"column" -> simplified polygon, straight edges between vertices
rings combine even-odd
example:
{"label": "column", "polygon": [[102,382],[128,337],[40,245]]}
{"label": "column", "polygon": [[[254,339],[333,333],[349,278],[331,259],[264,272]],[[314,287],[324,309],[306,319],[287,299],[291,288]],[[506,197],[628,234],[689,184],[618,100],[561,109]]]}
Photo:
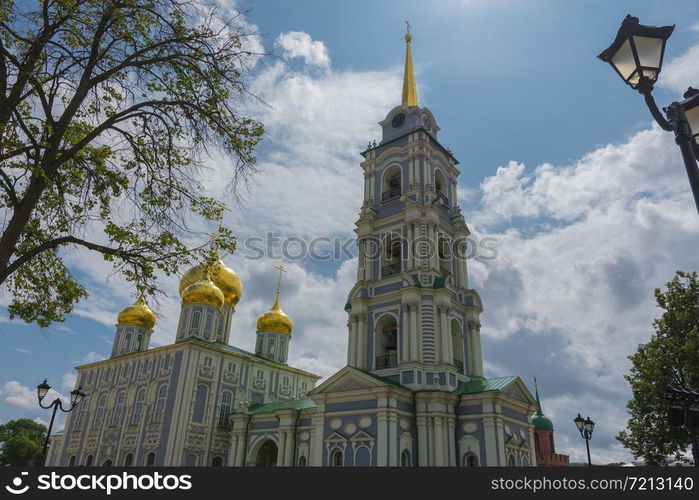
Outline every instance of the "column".
{"label": "column", "polygon": [[244,432],[238,436],[238,443],[236,455],[235,466],[245,466],[244,461],[244,456],[245,448],[247,444],[245,438]]}
{"label": "column", "polygon": [[348,364],[352,366],[357,366],[357,361],[356,357],[357,349],[356,347],[357,343],[357,325],[355,315],[350,314],[348,325],[350,331],[348,345]]}
{"label": "column", "polygon": [[359,238],[357,242],[358,248],[358,260],[357,277],[357,281],[361,281],[365,279],[366,273],[366,266],[365,247],[363,238]]}
{"label": "column", "polygon": [[429,257],[430,267],[436,270],[439,270],[438,257],[438,252],[437,243],[438,245],[437,236],[437,228],[434,223],[430,223],[429,227],[430,241],[430,248],[431,252]]}
{"label": "column", "polygon": [[279,442],[279,446],[277,456],[277,461],[276,466],[279,467],[286,465],[284,462],[286,451],[286,431],[282,430],[278,431]]}
{"label": "column", "polygon": [[448,322],[447,313],[449,309],[447,306],[442,305],[438,306],[440,320],[440,335],[441,353],[442,363],[449,363],[453,362],[453,357],[450,357],[451,345],[451,340],[448,328]]}
{"label": "column", "polygon": [[483,421],[484,427],[485,451],[485,461],[487,466],[499,466],[497,452],[497,444],[495,428],[495,423],[493,417],[485,417]]}
{"label": "column", "polygon": [[294,458],[294,445],[295,445],[293,437],[293,431],[285,431],[286,437],[285,441],[284,466],[292,466],[297,465],[293,463]]}
{"label": "column", "polygon": [[367,339],[365,323],[365,313],[359,313],[357,316],[357,336],[358,340],[357,355],[357,367],[361,369],[366,369],[367,360],[366,362],[367,355]]}
{"label": "column", "polygon": [[409,319],[410,313],[410,304],[403,304],[401,309],[402,313],[400,329],[401,333],[400,339],[401,345],[401,361],[404,362],[410,359],[409,347],[410,345],[410,323]]}
{"label": "column", "polygon": [[231,445],[229,450],[227,462],[228,466],[237,466],[236,457],[237,453],[238,441],[238,434],[233,433],[231,437]]}
{"label": "column", "polygon": [[407,223],[407,246],[408,254],[407,265],[408,269],[414,268],[414,247],[413,238],[414,232],[413,223]]}
{"label": "column", "polygon": [[478,376],[483,376],[482,352],[481,348],[480,333],[480,323],[476,323],[475,338],[476,349],[475,347],[476,364],[478,371]]}
{"label": "column", "polygon": [[443,427],[441,417],[434,417],[434,429],[435,451],[435,465],[440,466],[445,466],[444,457],[444,438]]}
{"label": "column", "polygon": [[393,466],[399,465],[398,458],[398,432],[397,415],[391,413],[388,417],[388,435],[389,457],[388,465]]}
{"label": "column", "polygon": [[387,442],[388,434],[387,430],[388,424],[388,418],[385,410],[378,414],[377,421],[378,426],[377,433],[378,438],[377,441],[377,466],[387,466]]}
{"label": "column", "polygon": [[417,334],[417,326],[418,318],[417,320],[418,306],[417,302],[409,304],[410,312],[410,321],[409,325],[410,329],[410,361],[419,361],[418,343]]}
{"label": "column", "polygon": [[429,465],[428,459],[427,440],[427,420],[423,415],[419,415],[416,420],[417,433],[418,445],[418,450],[419,454],[417,458],[417,465],[421,466],[425,466]]}
{"label": "column", "polygon": [[457,466],[459,463],[458,450],[454,448],[457,446],[455,438],[455,422],[451,418],[447,418],[446,441],[448,445],[448,448],[451,448],[451,452],[448,457],[448,465],[453,466]]}

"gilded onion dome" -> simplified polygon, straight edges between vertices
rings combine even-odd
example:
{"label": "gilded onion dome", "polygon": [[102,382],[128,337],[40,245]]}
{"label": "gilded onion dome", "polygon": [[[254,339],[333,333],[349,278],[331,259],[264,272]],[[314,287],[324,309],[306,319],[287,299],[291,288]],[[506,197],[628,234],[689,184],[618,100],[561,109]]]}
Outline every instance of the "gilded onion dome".
{"label": "gilded onion dome", "polygon": [[[238,275],[231,269],[226,266],[219,256],[218,250],[216,250],[216,255],[217,259],[209,271],[211,280],[220,289],[224,296],[224,300],[226,304],[236,305],[242,297],[243,291],[242,283]],[[189,269],[182,277],[179,284],[179,292],[181,296],[186,288],[200,280],[204,277],[206,269],[206,264],[200,264]]]}
{"label": "gilded onion dome", "polygon": [[290,335],[293,328],[293,321],[281,308],[279,302],[279,294],[277,291],[277,296],[274,304],[270,310],[260,316],[257,321],[257,331],[276,331],[288,335]]}
{"label": "gilded onion dome", "polygon": [[188,286],[181,292],[182,304],[197,303],[202,303],[210,305],[216,308],[221,308],[224,303],[225,299],[224,295],[220,288],[206,275],[194,283]]}
{"label": "gilded onion dome", "polygon": [[152,329],[156,322],[156,317],[152,310],[147,305],[143,294],[141,294],[135,303],[121,310],[118,315],[118,324],[134,325],[144,327],[148,329]]}

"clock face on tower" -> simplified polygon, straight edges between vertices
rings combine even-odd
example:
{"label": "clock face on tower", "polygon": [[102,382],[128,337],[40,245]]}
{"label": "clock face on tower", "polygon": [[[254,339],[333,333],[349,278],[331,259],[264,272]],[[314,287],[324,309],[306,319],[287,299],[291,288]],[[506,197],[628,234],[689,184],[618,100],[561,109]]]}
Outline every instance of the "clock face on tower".
{"label": "clock face on tower", "polygon": [[391,126],[394,128],[398,128],[404,124],[406,116],[404,113],[398,113],[392,118],[391,122]]}

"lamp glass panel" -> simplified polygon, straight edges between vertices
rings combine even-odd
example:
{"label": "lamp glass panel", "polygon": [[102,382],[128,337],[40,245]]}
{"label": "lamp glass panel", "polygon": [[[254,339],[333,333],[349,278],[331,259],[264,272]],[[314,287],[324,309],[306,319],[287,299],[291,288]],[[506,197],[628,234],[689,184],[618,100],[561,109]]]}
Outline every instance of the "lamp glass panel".
{"label": "lamp glass panel", "polygon": [[685,114],[690,126],[693,135],[696,142],[699,135],[699,105],[698,105],[685,111]]}
{"label": "lamp glass panel", "polygon": [[629,80],[629,78],[636,69],[636,65],[629,40],[627,38],[611,59],[612,63],[622,76],[624,80]]}
{"label": "lamp glass panel", "polygon": [[664,39],[639,36],[634,36],[634,41],[641,66],[655,68],[659,69],[662,56],[663,40]]}

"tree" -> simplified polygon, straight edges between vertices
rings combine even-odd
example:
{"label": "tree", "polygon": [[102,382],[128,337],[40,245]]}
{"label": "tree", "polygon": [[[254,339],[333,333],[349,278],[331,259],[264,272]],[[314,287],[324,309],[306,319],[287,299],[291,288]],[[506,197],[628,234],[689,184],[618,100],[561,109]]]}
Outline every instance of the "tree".
{"label": "tree", "polygon": [[672,281],[668,282],[666,291],[655,290],[657,305],[664,311],[659,319],[654,320],[655,332],[648,343],[639,345],[638,350],[628,358],[632,361],[631,373],[625,377],[631,386],[633,397],[627,404],[630,416],[627,429],[619,433],[617,439],[636,456],[643,456],[649,465],[662,465],[670,455],[680,461],[691,443],[694,465],[698,464],[697,432],[691,433],[686,426],[672,428],[668,422],[667,385],[688,387],[699,391],[699,283],[696,272],[690,273],[678,271]]}
{"label": "tree", "polygon": [[47,428],[42,424],[33,421],[29,419],[24,418],[22,419],[12,420],[5,424],[0,426],[0,465],[30,466],[35,465],[41,465],[42,456],[41,455],[44,442],[46,438]]}
{"label": "tree", "polygon": [[[209,221],[220,219],[225,205],[205,195],[200,180],[207,156],[215,149],[233,157],[235,165],[225,180],[234,195],[236,183],[254,171],[254,149],[264,133],[260,123],[237,112],[248,96],[243,79],[255,55],[246,45],[248,37],[238,16],[197,0],[40,0],[19,2],[0,0],[0,242],[0,284],[10,295],[9,315],[44,327],[61,320],[87,292],[63,262],[66,250],[82,248],[101,253],[127,280],[149,293],[156,293],[155,272],[176,273],[181,266],[208,256],[205,245],[189,249],[186,240],[194,215]],[[220,226],[217,238],[223,250],[234,251],[235,240],[230,231]]]}

